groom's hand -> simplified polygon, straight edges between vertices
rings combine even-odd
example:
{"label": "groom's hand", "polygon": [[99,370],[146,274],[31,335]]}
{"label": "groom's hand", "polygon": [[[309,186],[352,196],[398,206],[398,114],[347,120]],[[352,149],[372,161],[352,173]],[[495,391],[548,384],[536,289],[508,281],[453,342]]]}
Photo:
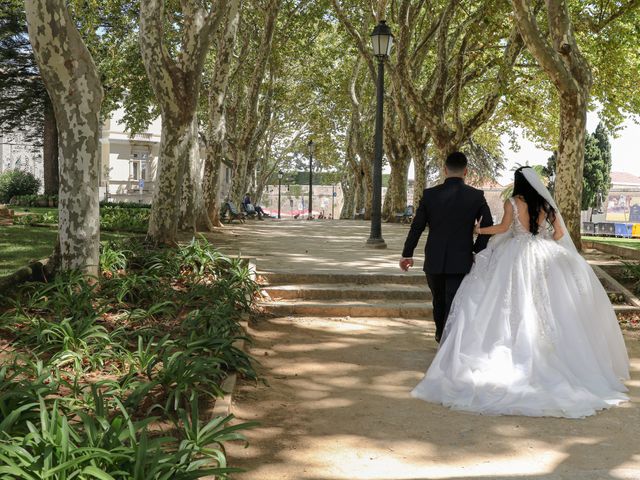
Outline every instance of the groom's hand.
{"label": "groom's hand", "polygon": [[413,266],[414,262],[412,258],[402,258],[399,263],[399,265],[402,271],[408,271],[409,268]]}

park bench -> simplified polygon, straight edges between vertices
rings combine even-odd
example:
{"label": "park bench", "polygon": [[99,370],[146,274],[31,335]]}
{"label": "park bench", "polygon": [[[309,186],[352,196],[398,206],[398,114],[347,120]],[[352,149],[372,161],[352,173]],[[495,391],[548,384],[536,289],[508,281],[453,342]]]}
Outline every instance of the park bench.
{"label": "park bench", "polygon": [[245,220],[245,215],[243,212],[239,212],[236,207],[234,203],[230,201],[226,201],[223,206],[221,213],[221,218],[225,218],[226,215],[228,215],[228,223],[232,223],[233,220],[238,220],[243,224]]}

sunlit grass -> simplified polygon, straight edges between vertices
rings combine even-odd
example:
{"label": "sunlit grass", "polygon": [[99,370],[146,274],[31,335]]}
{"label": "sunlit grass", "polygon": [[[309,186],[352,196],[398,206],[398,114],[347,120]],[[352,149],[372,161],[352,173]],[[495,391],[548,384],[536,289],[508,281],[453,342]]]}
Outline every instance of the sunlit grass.
{"label": "sunlit grass", "polygon": [[587,236],[582,236],[583,241],[591,241],[603,243],[618,246],[636,249],[636,250],[640,249],[640,239],[619,238],[615,237],[609,237]]}
{"label": "sunlit grass", "polygon": [[[57,235],[57,228],[37,227],[14,225],[16,226],[0,226],[0,276],[8,275],[20,268],[27,265],[31,262],[43,259],[47,257],[51,254]],[[102,233],[101,240],[111,240],[119,238],[132,236],[128,233]]]}

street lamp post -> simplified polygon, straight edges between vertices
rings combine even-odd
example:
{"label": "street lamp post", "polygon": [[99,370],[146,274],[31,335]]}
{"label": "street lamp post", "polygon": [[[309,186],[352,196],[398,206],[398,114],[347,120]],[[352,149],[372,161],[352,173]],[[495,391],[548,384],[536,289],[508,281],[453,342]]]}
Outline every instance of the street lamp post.
{"label": "street lamp post", "polygon": [[312,200],[313,190],[312,183],[313,169],[312,171],[313,165],[313,155],[315,146],[312,140],[309,140],[308,144],[309,156],[309,190],[308,213],[308,220],[312,220]]}
{"label": "street lamp post", "polygon": [[279,170],[278,175],[278,219],[281,219],[281,185],[282,179],[284,174],[282,170]]}
{"label": "street lamp post", "polygon": [[375,125],[375,152],[373,170],[373,182],[371,224],[370,238],[366,241],[368,245],[374,248],[386,248],[386,243],[382,237],[381,226],[382,180],[383,138],[383,117],[384,95],[384,63],[391,51],[394,38],[389,27],[386,25],[386,21],[381,20],[371,34],[373,53],[378,63],[378,70],[376,90],[377,94]]}

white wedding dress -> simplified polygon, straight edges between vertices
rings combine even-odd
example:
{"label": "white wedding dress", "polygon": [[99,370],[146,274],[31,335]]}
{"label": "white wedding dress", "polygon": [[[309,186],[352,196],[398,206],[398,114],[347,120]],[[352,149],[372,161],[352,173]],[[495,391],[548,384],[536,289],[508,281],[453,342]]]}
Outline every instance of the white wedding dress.
{"label": "white wedding dress", "polygon": [[487,248],[478,254],[470,274],[465,277],[454,300],[439,350],[425,376],[411,393],[415,397],[456,409],[486,414],[503,414],[581,418],[628,400],[622,380],[629,378],[629,363],[624,341],[608,296],[589,265],[575,249],[554,241],[549,230],[541,228],[541,232],[534,236],[519,221],[515,200],[511,199],[515,212],[509,233],[492,238]]}

